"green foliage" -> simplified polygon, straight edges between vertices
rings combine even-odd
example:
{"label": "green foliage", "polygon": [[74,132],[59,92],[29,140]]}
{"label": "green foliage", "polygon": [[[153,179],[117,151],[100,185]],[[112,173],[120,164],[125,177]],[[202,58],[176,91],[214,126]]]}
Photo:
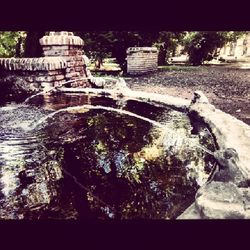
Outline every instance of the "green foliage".
{"label": "green foliage", "polygon": [[105,32],[85,32],[87,33],[79,32],[74,32],[75,35],[79,35],[84,41],[85,47],[84,45],[84,49],[87,55],[92,58],[95,59],[99,56],[103,58],[104,57],[109,56],[114,39],[113,32],[107,32],[103,31]]}
{"label": "green foliage", "polygon": [[188,32],[186,36],[184,37],[185,51],[188,53],[189,57],[189,63],[195,66],[200,65],[205,61],[207,61],[211,60],[216,56],[216,52],[217,48],[221,48],[222,47],[228,42],[236,41],[236,39],[243,35],[246,32],[219,32],[210,31],[206,32]]}
{"label": "green foliage", "polygon": [[23,55],[24,51],[24,42],[26,37],[26,33],[21,31],[14,32],[12,31],[1,31],[0,34],[0,57],[20,57]]}
{"label": "green foliage", "polygon": [[[235,32],[231,31],[221,32],[220,31],[216,32],[212,31],[206,32],[192,32],[146,31],[94,31],[90,32],[73,32],[77,35],[84,39],[85,45],[84,49],[87,55],[92,59],[97,60],[101,63],[103,58],[108,57],[115,57],[123,72],[126,72],[126,51],[128,47],[141,46],[157,46],[159,50],[158,65],[166,65],[169,57],[171,56],[175,56],[175,52],[178,45],[184,45],[184,51],[188,53],[189,57],[189,63],[196,66],[201,64],[205,61],[213,59],[216,55],[217,48],[223,47],[226,43],[236,41],[236,39],[245,34],[247,32]],[[5,31],[0,33],[0,57],[38,57],[42,55],[42,50],[38,39],[48,32],[29,32],[15,31],[9,32]]]}
{"label": "green foliage", "polygon": [[39,39],[45,35],[47,33],[44,31],[28,31],[27,34],[25,41],[25,44],[24,57],[41,57],[43,53],[43,51],[39,41]]}
{"label": "green foliage", "polygon": [[139,46],[157,46],[159,50],[158,65],[166,65],[167,61],[170,56],[175,56],[175,51],[178,45],[185,45],[185,50],[189,55],[189,60],[192,65],[201,65],[206,60],[211,60],[216,54],[216,50],[224,45],[228,42],[234,41],[247,32],[212,32],[214,31],[206,32],[187,32],[181,31],[177,32],[161,31],[149,32],[141,31],[106,31],[100,32],[97,31],[93,32],[75,32],[75,34],[81,36],[85,42],[85,50],[88,56],[90,56],[94,59],[99,57],[102,58],[109,56],[115,57],[125,73],[126,67],[126,51],[128,47]]}
{"label": "green foliage", "polygon": [[166,65],[168,59],[171,55],[172,53],[173,57],[175,55],[175,51],[177,46],[182,43],[182,41],[186,34],[186,32],[173,32],[161,31],[155,44],[158,47],[159,51],[158,61],[158,65]]}
{"label": "green foliage", "polygon": [[124,72],[126,68],[126,51],[128,47],[139,46],[152,46],[153,42],[157,40],[158,36],[158,32],[150,32],[128,31],[108,31],[100,32],[97,31],[93,32],[74,32],[75,34],[80,36],[84,41],[85,43],[84,51],[85,50],[87,55],[96,60],[99,56],[102,60],[103,57],[110,56],[115,57],[122,68]]}
{"label": "green foliage", "polygon": [[174,32],[160,31],[162,32],[154,31],[155,32],[149,31],[108,31],[100,32],[94,31],[96,32],[75,32],[75,34],[81,36],[85,43],[85,50],[87,55],[94,59],[101,58],[109,56],[115,57],[123,70],[124,72],[126,68],[126,51],[128,47],[152,46],[153,45],[159,48],[159,65],[165,65],[167,60],[170,55],[175,53],[175,50],[178,44],[181,44],[186,32]]}

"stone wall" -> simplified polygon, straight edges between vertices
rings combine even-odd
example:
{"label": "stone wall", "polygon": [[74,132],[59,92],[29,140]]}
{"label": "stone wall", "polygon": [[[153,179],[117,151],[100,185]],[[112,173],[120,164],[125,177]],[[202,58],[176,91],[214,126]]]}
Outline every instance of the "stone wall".
{"label": "stone wall", "polygon": [[10,58],[6,59],[0,58],[0,78],[3,79],[9,76],[16,76],[16,78],[21,77],[26,84],[26,87],[32,90],[38,89],[44,86],[58,87],[63,85],[66,81],[65,76],[65,71],[67,67],[67,62],[63,58],[57,57],[47,57],[43,58]]}
{"label": "stone wall", "polygon": [[56,87],[60,87],[68,81],[71,81],[70,85],[73,87],[91,87],[86,77],[86,74],[84,68],[85,63],[82,49],[84,42],[80,37],[74,36],[72,32],[50,32],[49,35],[45,36],[40,39],[40,43],[43,49],[44,57],[36,58],[0,58],[0,78],[3,79],[11,75],[15,76],[23,79],[31,89],[40,89],[45,86]]}
{"label": "stone wall", "polygon": [[152,72],[157,71],[158,61],[158,52],[157,48],[153,47],[131,47],[127,49],[127,73],[133,75],[137,75]]}

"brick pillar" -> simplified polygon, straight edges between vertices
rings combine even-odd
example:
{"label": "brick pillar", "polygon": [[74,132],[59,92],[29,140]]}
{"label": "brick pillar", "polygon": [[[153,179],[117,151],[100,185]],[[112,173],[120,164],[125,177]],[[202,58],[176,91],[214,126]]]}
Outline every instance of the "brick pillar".
{"label": "brick pillar", "polygon": [[[79,37],[73,35],[73,32],[49,32],[49,35],[45,36],[40,39],[40,43],[42,47],[43,51],[45,57],[62,57],[67,63],[67,67],[65,70],[65,77],[66,81],[76,79],[82,77],[86,77],[84,69],[85,62],[83,58],[83,49],[84,41]],[[71,84],[72,87],[80,86],[85,87],[91,87],[87,79],[82,79],[72,83]]]}
{"label": "brick pillar", "polygon": [[158,61],[158,51],[156,47],[131,47],[127,49],[127,73],[133,75],[142,74],[157,71]]}

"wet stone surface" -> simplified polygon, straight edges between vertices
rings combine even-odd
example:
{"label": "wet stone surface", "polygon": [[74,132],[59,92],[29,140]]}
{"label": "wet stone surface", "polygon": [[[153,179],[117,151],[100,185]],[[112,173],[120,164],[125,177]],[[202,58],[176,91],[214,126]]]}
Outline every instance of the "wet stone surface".
{"label": "wet stone surface", "polygon": [[245,213],[243,203],[243,199],[241,194],[236,185],[231,182],[226,183],[220,182],[212,182],[203,186],[197,193],[196,200],[195,202],[201,214],[202,218],[209,219],[242,219],[245,217]]}
{"label": "wet stone surface", "polygon": [[[157,219],[174,219],[184,211],[194,200],[195,194],[199,187],[205,183],[216,162],[198,145],[200,145],[214,152],[215,148],[213,139],[204,125],[197,123],[191,123],[187,115],[167,107],[158,107],[152,104],[129,100],[114,100],[109,98],[79,95],[71,95],[62,94],[58,95],[37,96],[29,105],[12,104],[0,108],[0,219],[87,219],[91,218],[108,219],[132,219],[136,218]],[[75,109],[64,109],[71,106],[80,106]],[[90,108],[97,105],[101,108],[95,109]],[[92,105],[80,107],[85,104]],[[121,110],[128,112],[123,114]],[[147,118],[143,120],[139,116]],[[113,110],[107,108],[112,106]],[[6,148],[11,147],[11,151]]]}

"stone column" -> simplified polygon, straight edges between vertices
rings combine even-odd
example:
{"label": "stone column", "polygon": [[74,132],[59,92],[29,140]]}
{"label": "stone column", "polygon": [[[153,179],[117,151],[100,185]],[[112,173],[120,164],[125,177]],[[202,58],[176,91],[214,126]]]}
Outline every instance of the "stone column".
{"label": "stone column", "polygon": [[82,86],[83,87],[91,87],[87,79],[79,79],[86,77],[84,69],[85,62],[83,56],[83,49],[84,41],[79,37],[73,35],[73,32],[64,32],[49,32],[49,34],[41,38],[40,41],[43,51],[45,57],[62,57],[67,63],[67,67],[65,70],[65,77],[66,81],[73,80],[77,80],[71,83],[72,87]]}

